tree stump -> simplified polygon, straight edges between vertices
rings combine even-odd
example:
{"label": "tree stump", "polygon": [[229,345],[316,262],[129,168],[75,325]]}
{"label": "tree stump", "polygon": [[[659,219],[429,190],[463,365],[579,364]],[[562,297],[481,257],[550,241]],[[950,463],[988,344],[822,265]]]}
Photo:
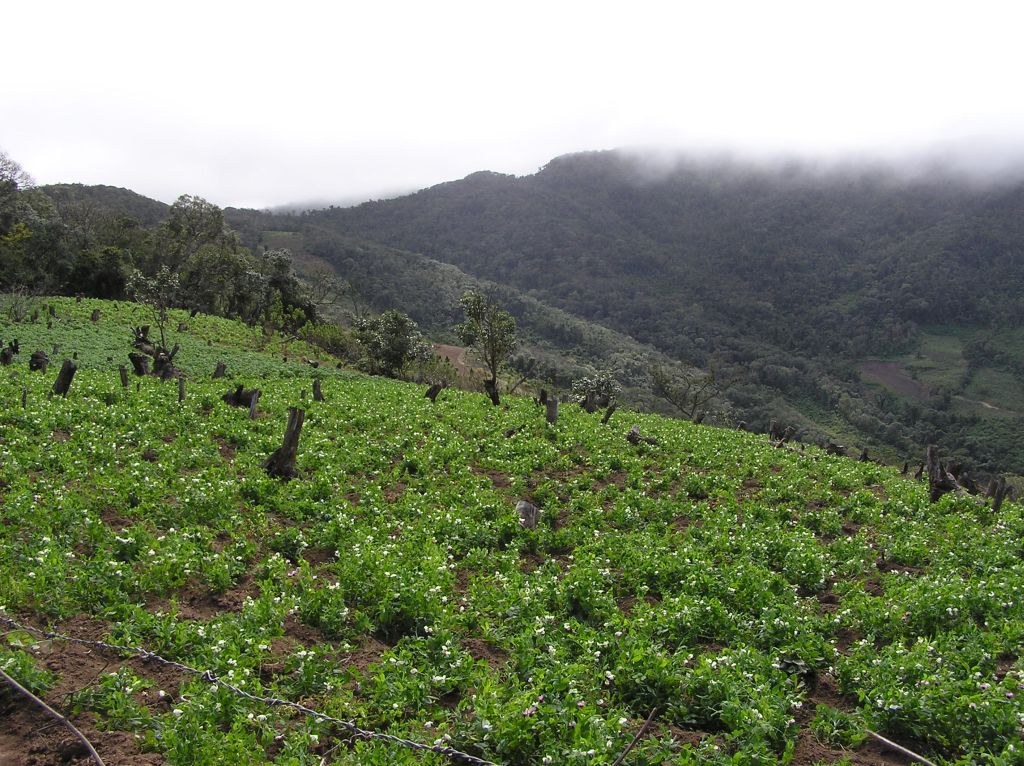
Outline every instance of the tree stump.
{"label": "tree stump", "polygon": [[21,397],[21,404],[23,409],[27,408],[27,403],[28,391],[27,387],[23,387]]}
{"label": "tree stump", "polygon": [[238,384],[235,390],[227,393],[222,396],[222,400],[229,405],[239,407],[252,407],[253,399],[259,396],[258,389],[244,389],[243,384]]}
{"label": "tree stump", "polygon": [[313,386],[312,388],[314,401],[319,402],[324,402],[324,396],[321,387],[321,381],[319,378],[315,378],[313,382]]}
{"label": "tree stump", "polygon": [[99,321],[101,316],[101,312],[100,309],[93,309],[90,319],[91,322],[95,323]]}
{"label": "tree stump", "polygon": [[429,399],[432,403],[435,402],[437,395],[439,394],[443,387],[440,383],[435,383],[428,388],[424,396]]}
{"label": "tree stump", "polygon": [[185,322],[179,322],[176,330],[180,333],[185,333],[188,329],[188,324]]}
{"label": "tree stump", "polygon": [[552,425],[557,423],[558,417],[559,402],[557,397],[551,397],[546,399],[546,422]]}
{"label": "tree stump", "polygon": [[617,408],[617,404],[611,404],[606,409],[601,421],[602,424],[607,425]]}
{"label": "tree stump", "polygon": [[635,445],[642,443],[653,445],[657,445],[659,442],[655,437],[643,436],[640,432],[639,426],[634,425],[627,434],[627,441]]}
{"label": "tree stump", "polygon": [[293,478],[296,474],[295,466],[300,433],[304,421],[305,411],[295,408],[289,408],[289,417],[282,445],[271,454],[262,466],[270,476],[285,479]]}
{"label": "tree stump", "polygon": [[494,406],[500,406],[500,399],[497,388],[497,382],[493,380],[485,380],[484,385],[485,391],[489,397]]}
{"label": "tree stump", "polygon": [[13,361],[14,351],[12,347],[8,346],[0,350],[0,365],[5,366],[11,365]]}
{"label": "tree stump", "polygon": [[932,503],[937,502],[945,494],[958,488],[957,482],[946,470],[942,463],[937,459],[937,445],[929,445],[927,449],[927,464],[926,469],[929,485],[929,499]]}
{"label": "tree stump", "polygon": [[129,388],[129,381],[127,369],[126,365],[119,365],[119,371],[121,383],[123,388]]}
{"label": "tree stump", "polygon": [[141,377],[148,375],[149,371],[149,357],[145,355],[134,352],[130,352],[128,356],[133,366],[135,375]]}
{"label": "tree stump", "polygon": [[185,397],[185,380],[183,376],[178,377],[178,402],[180,403],[184,401]]}
{"label": "tree stump", "polygon": [[259,389],[255,389],[252,393],[250,406],[249,417],[252,420],[256,419],[257,415],[257,407],[259,398],[261,393]]}
{"label": "tree stump", "polygon": [[215,370],[212,376],[213,380],[214,379],[222,378],[226,376],[226,364],[222,361],[217,363]]}
{"label": "tree stump", "polygon": [[31,356],[29,358],[29,370],[35,373],[45,373],[47,368],[50,366],[50,357],[46,355],[46,351],[39,350],[41,351],[33,351]]}
{"label": "tree stump", "polygon": [[540,509],[524,499],[517,502],[516,511],[520,518],[520,523],[523,528],[530,529],[536,528],[540,514]]}
{"label": "tree stump", "polygon": [[990,483],[986,494],[993,499],[992,512],[998,512],[1004,500],[1013,497],[1013,489],[1006,481],[1004,477],[999,477]]}
{"label": "tree stump", "polygon": [[77,366],[68,358],[63,361],[62,367],[56,380],[53,386],[52,393],[66,398],[67,394],[77,370]]}

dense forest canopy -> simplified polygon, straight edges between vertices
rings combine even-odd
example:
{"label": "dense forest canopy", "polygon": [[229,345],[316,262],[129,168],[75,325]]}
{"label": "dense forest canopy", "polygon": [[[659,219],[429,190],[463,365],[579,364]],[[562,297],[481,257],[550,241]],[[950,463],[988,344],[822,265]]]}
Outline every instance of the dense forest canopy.
{"label": "dense forest canopy", "polygon": [[1000,440],[1020,411],[1004,409],[999,422],[979,424],[977,408],[957,408],[957,397],[969,392],[972,376],[987,365],[999,374],[1019,375],[1020,361],[1012,348],[1000,358],[979,353],[918,402],[863,386],[857,368],[866,359],[916,354],[935,326],[943,326],[969,348],[1017,327],[1024,318],[1024,183],[1006,181],[986,184],[939,170],[909,175],[882,168],[857,167],[821,169],[796,163],[759,166],[727,161],[678,160],[660,164],[621,152],[597,152],[559,157],[530,177],[478,173],[404,197],[307,213],[304,229],[366,238],[448,263],[475,277],[502,283],[576,316],[623,333],[685,363],[705,368],[715,362],[740,369],[741,379],[729,394],[737,417],[764,429],[772,418],[794,418],[809,435],[838,434],[911,456],[928,440],[953,442],[982,463],[1005,464],[1007,445]]}

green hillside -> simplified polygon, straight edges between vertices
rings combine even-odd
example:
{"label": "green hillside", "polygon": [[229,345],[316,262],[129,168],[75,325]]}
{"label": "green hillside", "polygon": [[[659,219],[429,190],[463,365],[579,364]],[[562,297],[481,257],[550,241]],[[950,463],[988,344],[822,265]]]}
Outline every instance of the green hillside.
{"label": "green hillside", "polygon": [[[581,319],[604,325],[689,365],[725,364],[740,381],[729,395],[736,415],[758,431],[785,417],[810,441],[828,437],[885,452],[891,461],[914,455],[929,441],[939,442],[982,471],[1024,473],[1010,440],[994,437],[993,409],[951,406],[945,395],[977,400],[961,377],[923,401],[897,395],[879,400],[871,378],[856,373],[862,362],[921,353],[937,325],[952,326],[965,346],[1018,327],[1021,319],[1024,187],[1018,182],[987,186],[940,171],[910,177],[882,168],[819,169],[795,164],[774,167],[682,159],[661,163],[622,152],[597,152],[557,158],[535,174],[519,178],[484,172],[400,198],[308,213],[300,222],[306,231],[323,230],[376,241],[455,265],[473,277],[500,282]],[[1017,345],[1004,363],[975,354],[973,366],[1008,372],[1016,389],[1024,383],[1024,359]],[[1012,412],[1016,429],[1023,423],[1010,398],[990,403]]]}
{"label": "green hillside", "polygon": [[[132,304],[51,299],[53,322],[0,323],[0,339],[19,338],[22,351],[0,374],[0,540],[1,668],[71,717],[110,764],[612,764],[625,750],[624,764],[906,764],[867,732],[879,733],[941,764],[1020,764],[1024,666],[1024,512],[1011,501],[994,514],[980,498],[951,495],[929,505],[925,486],[877,465],[828,456],[815,448],[773,448],[765,437],[620,410],[608,424],[568,404],[552,426],[529,397],[494,408],[482,394],[445,390],[433,404],[417,386],[304,363],[311,350],[262,339],[240,324],[173,312],[187,386],[181,403],[176,384],[142,377],[123,389],[117,372],[141,309]],[[8,690],[0,693],[0,751],[82,762],[65,732]],[[261,464],[280,442],[290,406],[306,411],[294,480],[268,478]],[[47,396],[57,369],[32,374],[27,354],[56,345],[81,364],[67,398]],[[262,389],[256,418],[220,399],[237,382]],[[145,649],[179,665],[64,637]],[[521,524],[520,499],[541,509],[534,528]],[[311,401],[312,376],[320,376],[325,402]],[[227,361],[228,380],[209,378],[216,361]],[[657,443],[627,441],[631,426]]]}

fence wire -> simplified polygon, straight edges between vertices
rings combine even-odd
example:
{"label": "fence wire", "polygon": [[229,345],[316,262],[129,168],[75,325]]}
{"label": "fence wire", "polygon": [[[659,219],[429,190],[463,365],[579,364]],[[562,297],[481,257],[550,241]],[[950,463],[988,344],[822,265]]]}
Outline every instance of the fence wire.
{"label": "fence wire", "polygon": [[151,661],[203,679],[248,700],[269,706],[290,708],[306,716],[326,723],[335,724],[357,739],[383,742],[420,752],[430,752],[445,756],[455,762],[483,766],[500,766],[495,763],[444,745],[426,744],[390,734],[364,729],[352,722],[336,718],[293,701],[253,694],[246,691],[218,676],[210,670],[201,670],[176,661],[167,659],[150,651],[137,647],[124,646],[70,636],[51,631],[46,631],[17,622],[0,612],[0,621],[10,627],[44,639],[85,646],[125,655],[131,655],[145,661]]}

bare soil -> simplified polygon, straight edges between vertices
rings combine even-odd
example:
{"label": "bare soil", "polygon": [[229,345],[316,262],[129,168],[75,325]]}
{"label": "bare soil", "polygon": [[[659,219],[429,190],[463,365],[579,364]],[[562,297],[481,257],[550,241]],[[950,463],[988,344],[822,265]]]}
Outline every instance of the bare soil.
{"label": "bare soil", "polygon": [[901,363],[875,360],[864,362],[859,365],[859,370],[862,376],[869,382],[878,383],[894,391],[904,397],[922,400],[927,399],[932,393],[927,385],[917,380],[913,379]]}

